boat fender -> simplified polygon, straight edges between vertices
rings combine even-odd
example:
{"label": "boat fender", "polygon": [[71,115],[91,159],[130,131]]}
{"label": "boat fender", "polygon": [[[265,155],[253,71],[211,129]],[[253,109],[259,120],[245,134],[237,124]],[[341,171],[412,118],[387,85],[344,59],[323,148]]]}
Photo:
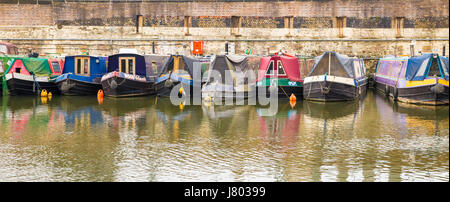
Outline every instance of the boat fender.
{"label": "boat fender", "polygon": [[165,86],[165,87],[169,88],[173,86],[173,81],[171,79],[167,79],[169,80],[166,80],[164,84]]}
{"label": "boat fender", "polygon": [[326,86],[323,86],[321,89],[321,93],[324,95],[329,93],[330,92],[330,88]]}
{"label": "boat fender", "polygon": [[63,91],[64,92],[69,90],[69,86],[66,82],[62,82],[61,87],[61,91]]}
{"label": "boat fender", "polygon": [[436,94],[440,94],[444,92],[445,90],[445,89],[441,84],[437,84],[429,89],[431,90],[431,91]]}
{"label": "boat fender", "polygon": [[43,97],[47,97],[48,94],[46,89],[43,89],[40,94],[42,98]]}
{"label": "boat fender", "polygon": [[398,96],[398,89],[399,88],[395,87],[393,89],[393,96],[394,100],[397,100]]}
{"label": "boat fender", "polygon": [[104,97],[104,93],[102,89],[100,89],[97,94],[97,97],[100,99]]}
{"label": "boat fender", "polygon": [[50,92],[48,92],[48,97],[51,101],[52,95],[52,93]]}
{"label": "boat fender", "polygon": [[110,85],[111,89],[116,89],[117,87],[118,86],[116,81],[114,80],[112,81],[111,81]]}
{"label": "boat fender", "polygon": [[296,101],[296,96],[292,93],[290,97],[289,98],[290,101]]}
{"label": "boat fender", "polygon": [[388,96],[389,96],[390,92],[389,90],[389,86],[387,85],[385,85],[385,95]]}

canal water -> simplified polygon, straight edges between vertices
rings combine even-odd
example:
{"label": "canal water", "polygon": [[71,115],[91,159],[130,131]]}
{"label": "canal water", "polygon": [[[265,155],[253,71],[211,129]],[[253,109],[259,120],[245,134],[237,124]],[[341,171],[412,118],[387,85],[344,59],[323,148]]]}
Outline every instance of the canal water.
{"label": "canal water", "polygon": [[287,101],[281,101],[274,116],[266,106],[186,106],[182,109],[172,105],[168,99],[149,97],[114,99],[106,97],[100,105],[96,97],[53,97],[50,101],[35,97],[1,97],[0,134],[0,181],[449,181],[449,107],[427,107],[394,103],[382,96],[369,91],[363,100],[356,102],[322,103],[299,101],[293,106]]}

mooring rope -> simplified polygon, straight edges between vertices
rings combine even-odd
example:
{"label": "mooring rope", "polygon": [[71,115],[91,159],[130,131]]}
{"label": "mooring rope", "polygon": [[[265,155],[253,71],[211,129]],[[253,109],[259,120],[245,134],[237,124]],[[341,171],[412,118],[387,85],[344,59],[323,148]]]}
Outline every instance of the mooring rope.
{"label": "mooring rope", "polygon": [[35,91],[36,86],[39,90],[39,91],[43,91],[42,90],[39,85],[35,78],[35,76],[36,75],[32,74],[34,83],[32,84],[34,84],[33,88],[33,92],[35,92]]}

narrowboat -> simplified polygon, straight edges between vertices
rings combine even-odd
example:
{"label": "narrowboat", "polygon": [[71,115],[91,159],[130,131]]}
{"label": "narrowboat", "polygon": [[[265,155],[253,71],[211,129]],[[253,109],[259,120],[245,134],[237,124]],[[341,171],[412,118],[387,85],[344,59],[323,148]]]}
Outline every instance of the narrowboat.
{"label": "narrowboat", "polygon": [[102,89],[102,85],[100,81],[102,76],[106,73],[106,57],[99,57],[83,55],[79,55],[77,56],[66,56],[65,61],[63,73],[61,76],[57,77],[56,82],[61,93],[65,95],[93,95],[97,94],[98,90]]}
{"label": "narrowboat", "polygon": [[55,58],[53,59],[40,58],[24,57],[12,57],[8,62],[10,65],[6,71],[3,77],[3,84],[7,83],[8,90],[10,95],[36,95],[40,93],[44,88],[47,92],[51,92],[54,96],[55,95],[60,93],[57,86],[55,82],[56,77],[61,74],[61,69],[64,65],[64,60]]}
{"label": "narrowboat", "polygon": [[363,59],[353,58],[333,52],[326,52],[323,54],[315,58],[314,65],[307,77],[304,78],[303,89],[303,96],[305,100],[322,101],[348,101],[358,99],[366,92],[368,81],[368,79],[365,75],[365,68]]}
{"label": "narrowboat", "polygon": [[408,103],[430,105],[445,105],[449,104],[449,76],[448,58],[440,56],[437,54],[428,53],[421,56],[415,57],[387,57],[381,58],[378,62],[375,74],[375,89],[395,100]]}
{"label": "narrowboat", "polygon": [[248,73],[253,73],[249,68],[248,62],[248,58],[246,56],[232,55],[215,55],[211,60],[211,64],[209,69],[207,73],[208,74],[206,82],[202,88],[202,95],[203,99],[211,100],[212,99],[216,100],[221,100],[227,98],[241,98],[245,99],[256,95],[256,90],[255,83],[250,81],[251,77]]}
{"label": "narrowboat", "polygon": [[[274,54],[276,55],[265,57],[260,58],[260,66],[257,81],[257,86],[258,92],[265,92],[266,96],[269,95],[271,90],[278,90],[277,98],[289,98],[293,94],[297,97],[301,98],[303,94],[303,79],[301,78],[299,62],[298,58],[293,56],[286,55],[282,55]],[[263,88],[264,90],[259,89]]]}
{"label": "narrowboat", "polygon": [[[203,62],[199,59],[185,56],[177,55],[171,55],[165,62],[163,66],[158,73],[156,80],[156,84],[157,94],[159,96],[169,97],[174,87],[176,91],[185,95],[188,97],[192,97],[194,92],[194,86],[198,87],[195,90],[201,91],[202,79],[201,71],[201,67]],[[193,76],[198,73],[196,77]]]}
{"label": "narrowboat", "polygon": [[156,93],[155,85],[155,79],[152,75],[147,75],[145,57],[141,55],[128,53],[122,53],[120,54],[116,54],[108,57],[108,64],[107,73],[101,77],[101,81],[102,87],[105,95],[112,97],[123,97],[142,96],[154,94]]}
{"label": "narrowboat", "polygon": [[9,55],[17,55],[19,54],[18,49],[19,48],[15,45],[10,43],[5,42],[1,42],[0,40],[0,54]]}

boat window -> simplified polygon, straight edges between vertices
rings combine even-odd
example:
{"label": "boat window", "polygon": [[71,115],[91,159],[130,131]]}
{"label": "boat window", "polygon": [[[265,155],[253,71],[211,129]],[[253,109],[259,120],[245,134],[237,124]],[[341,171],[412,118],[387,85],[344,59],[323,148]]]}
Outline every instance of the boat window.
{"label": "boat window", "polygon": [[426,69],[429,61],[429,59],[426,59],[421,65],[418,71],[415,76],[417,77],[418,76],[424,76],[425,72]]}
{"label": "boat window", "polygon": [[361,69],[359,61],[354,61],[355,76],[355,78],[359,78],[361,75],[360,69],[361,71]]}
{"label": "boat window", "polygon": [[79,74],[81,71],[81,59],[76,59],[76,65],[74,66],[76,66],[75,70],[75,74]]}
{"label": "boat window", "polygon": [[445,62],[443,61],[445,60],[440,59],[441,63],[441,66],[444,72],[445,76],[449,76],[448,67],[447,67]]}
{"label": "boat window", "polygon": [[58,73],[62,71],[61,70],[59,63],[57,61],[53,61],[52,63],[53,71]]}
{"label": "boat window", "polygon": [[16,69],[16,73],[20,73],[21,72],[21,68],[16,68],[15,71]]}
{"label": "boat window", "polygon": [[[79,57],[75,58],[75,74],[82,75],[89,75],[90,73],[90,58],[88,57]],[[60,69],[59,65],[58,63],[58,68],[60,72]],[[53,66],[54,68],[55,73],[56,71],[55,66]]]}
{"label": "boat window", "polygon": [[274,64],[272,63],[274,63],[272,59],[269,64],[269,67],[266,74],[269,75],[274,75],[274,66],[273,68]]}
{"label": "boat window", "polygon": [[8,50],[6,46],[7,45],[0,45],[0,53],[7,54],[8,54]]}
{"label": "boat window", "polygon": [[135,75],[135,58],[133,57],[120,57],[119,60],[120,61],[119,66],[119,71],[121,72]]}
{"label": "boat window", "polygon": [[128,60],[128,73],[130,74],[134,74],[134,61],[132,60]]}
{"label": "boat window", "polygon": [[281,60],[278,60],[277,65],[277,69],[278,75],[286,75],[286,74],[283,67]]}
{"label": "boat window", "polygon": [[440,72],[437,59],[433,59],[432,61],[428,75],[429,76],[440,76]]}
{"label": "boat window", "polygon": [[126,72],[126,60],[124,59],[119,60],[121,61],[120,64],[120,69],[119,67],[120,70],[118,71],[122,72]]}
{"label": "boat window", "polygon": [[156,75],[158,72],[157,66],[156,62],[152,62],[152,69],[154,74]]}

